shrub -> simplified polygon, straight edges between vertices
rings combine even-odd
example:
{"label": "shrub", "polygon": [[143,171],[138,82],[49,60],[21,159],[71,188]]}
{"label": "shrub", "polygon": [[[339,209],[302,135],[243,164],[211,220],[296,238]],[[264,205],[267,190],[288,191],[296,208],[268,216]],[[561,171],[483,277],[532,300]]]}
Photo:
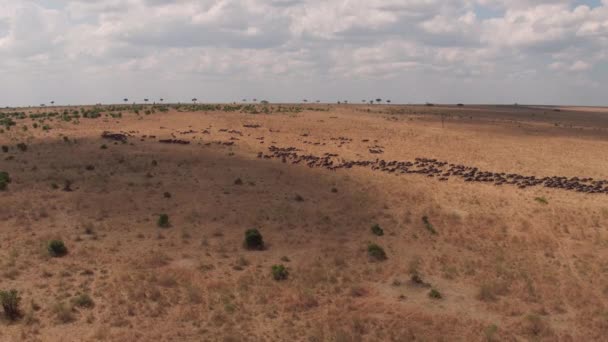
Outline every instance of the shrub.
{"label": "shrub", "polygon": [[281,265],[273,265],[272,268],[272,273],[274,280],[279,281],[284,280],[288,278],[289,273],[284,265],[280,264]]}
{"label": "shrub", "polygon": [[48,243],[48,247],[47,247],[49,254],[53,257],[61,257],[66,255],[68,251],[63,241],[59,240],[53,240]]}
{"label": "shrub", "polygon": [[160,214],[160,215],[157,222],[158,226],[162,228],[166,228],[170,227],[169,216],[166,214]]}
{"label": "shrub", "polygon": [[2,150],[4,153],[8,153],[9,149],[9,147],[5,145],[2,146]]}
{"label": "shrub", "polygon": [[12,321],[17,320],[21,316],[21,312],[19,307],[21,299],[17,291],[13,289],[8,291],[0,291],[0,304],[2,305],[4,313],[7,318]]}
{"label": "shrub", "polygon": [[441,299],[442,297],[441,293],[435,289],[431,289],[428,295],[430,298],[435,299]]}
{"label": "shrub", "polygon": [[383,236],[384,234],[383,230],[378,224],[374,224],[371,228],[372,233],[377,236]]}
{"label": "shrub", "polygon": [[27,151],[27,147],[28,148],[26,144],[24,143],[19,143],[18,145],[17,143],[17,147],[20,151],[24,152]]}
{"label": "shrub", "polygon": [[100,148],[103,149],[107,149],[108,148],[107,145],[103,144],[103,146],[102,144]]}
{"label": "shrub", "polygon": [[264,248],[264,243],[263,238],[260,232],[256,229],[250,229],[245,232],[245,245],[247,249],[254,250],[263,250]]}
{"label": "shrub", "polygon": [[549,203],[547,199],[544,197],[536,197],[535,199],[538,203],[545,204],[545,205]]}
{"label": "shrub", "polygon": [[431,234],[436,235],[437,235],[437,232],[434,227],[430,222],[427,216],[423,216],[422,218],[423,224],[424,222],[425,227]]}
{"label": "shrub", "polygon": [[164,192],[163,196],[165,197],[163,198],[171,198],[172,196],[170,192]]}
{"label": "shrub", "polygon": [[383,261],[387,259],[386,253],[385,252],[382,247],[376,244],[372,243],[368,245],[368,254],[370,258],[376,261]]}
{"label": "shrub", "polygon": [[0,171],[0,191],[3,191],[7,189],[8,183],[12,182],[8,173],[4,171]]}
{"label": "shrub", "polygon": [[73,299],[73,303],[78,307],[85,308],[93,308],[95,304],[94,303],[94,302],[90,296],[86,294],[83,294],[79,295]]}

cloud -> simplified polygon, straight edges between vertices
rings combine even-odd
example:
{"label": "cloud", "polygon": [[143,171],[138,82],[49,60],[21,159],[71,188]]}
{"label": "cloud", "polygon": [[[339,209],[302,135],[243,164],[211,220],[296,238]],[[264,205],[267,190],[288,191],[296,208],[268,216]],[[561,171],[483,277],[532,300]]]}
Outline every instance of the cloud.
{"label": "cloud", "polygon": [[[132,93],[131,97],[153,96],[145,92],[168,93],[193,93],[202,85],[221,102],[244,97],[239,91],[275,94],[277,100],[295,100],[303,96],[302,91],[318,92],[327,101],[350,96],[354,99],[376,96],[365,92],[376,91],[390,94],[394,102],[487,102],[492,99],[507,99],[511,102],[524,102],[516,98],[528,93],[538,103],[576,102],[587,89],[605,81],[608,76],[594,71],[603,70],[608,63],[608,0],[593,6],[567,0],[212,0],[0,0],[0,70],[6,80],[0,87],[0,105],[38,103],[50,96],[67,102],[114,101],[115,92]],[[570,90],[572,86],[560,73],[578,75],[576,91],[549,91],[557,87]],[[11,83],[34,87],[36,92],[26,91],[6,85]],[[399,91],[404,86],[416,86],[429,92]],[[584,98],[598,104],[605,103],[604,96],[598,96]],[[64,83],[60,89],[43,84],[61,79]],[[531,87],[544,82],[554,82],[550,87]],[[125,86],[112,84],[113,79]]]}

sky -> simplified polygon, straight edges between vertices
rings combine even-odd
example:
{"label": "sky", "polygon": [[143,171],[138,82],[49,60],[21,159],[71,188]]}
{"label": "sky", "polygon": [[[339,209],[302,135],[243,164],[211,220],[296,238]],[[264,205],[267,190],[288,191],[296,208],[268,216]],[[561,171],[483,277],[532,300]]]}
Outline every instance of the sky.
{"label": "sky", "polygon": [[139,102],[164,98],[166,102],[186,102],[195,97],[201,102],[230,102],[256,98],[276,102],[298,102],[304,100],[328,102],[389,99],[394,103],[473,103],[583,105],[608,105],[608,0],[176,0],[0,0],[0,107],[45,104],[54,101],[59,104],[121,103],[123,98]]}

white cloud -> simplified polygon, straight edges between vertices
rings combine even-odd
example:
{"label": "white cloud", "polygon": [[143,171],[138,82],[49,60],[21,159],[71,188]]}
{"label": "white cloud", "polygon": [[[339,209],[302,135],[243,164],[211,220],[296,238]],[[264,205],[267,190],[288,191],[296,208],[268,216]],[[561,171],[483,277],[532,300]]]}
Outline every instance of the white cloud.
{"label": "white cloud", "polygon": [[[112,101],[118,89],[143,98],[146,92],[193,93],[203,82],[218,99],[227,101],[242,97],[243,84],[248,84],[249,90],[270,94],[276,92],[277,100],[298,100],[306,86],[331,100],[352,92],[353,99],[369,95],[364,92],[377,90],[391,95],[395,102],[452,101],[488,102],[487,83],[496,84],[496,100],[512,96],[511,102],[524,102],[516,98],[525,89],[540,102],[573,102],[563,96],[564,91],[552,92],[530,84],[546,82],[569,89],[566,79],[558,79],[556,73],[576,73],[579,93],[586,92],[585,87],[607,81],[608,75],[595,72],[608,63],[608,0],[596,7],[576,6],[568,0],[182,0],[0,0],[0,69],[5,79],[0,88],[0,104],[38,103],[51,96],[71,102]],[[61,88],[36,84],[37,92],[28,92],[7,85],[19,83],[26,88],[32,81],[62,79],[66,80]],[[399,91],[400,85],[434,90],[426,94]],[[122,81],[125,86],[112,84],[112,78]],[[605,99],[599,95],[593,101],[601,104]],[[492,16],[484,16],[484,10],[492,11]],[[146,84],[140,88],[131,85]]]}

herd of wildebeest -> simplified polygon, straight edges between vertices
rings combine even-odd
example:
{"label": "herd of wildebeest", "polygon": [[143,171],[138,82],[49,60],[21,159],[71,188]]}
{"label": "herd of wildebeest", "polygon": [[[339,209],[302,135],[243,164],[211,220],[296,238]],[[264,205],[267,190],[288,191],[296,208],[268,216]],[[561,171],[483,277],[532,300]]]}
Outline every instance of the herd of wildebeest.
{"label": "herd of wildebeest", "polygon": [[396,174],[417,174],[447,182],[452,177],[462,178],[465,182],[479,182],[493,184],[497,186],[509,185],[524,189],[528,187],[542,186],[547,187],[592,194],[604,193],[608,194],[608,181],[589,178],[555,176],[538,178],[534,176],[526,176],[513,173],[502,173],[483,171],[475,167],[449,163],[435,159],[417,158],[413,161],[387,161],[382,159],[349,161],[339,158],[337,154],[326,153],[322,156],[317,156],[310,154],[298,154],[299,150],[294,147],[281,148],[273,145],[269,147],[269,153],[258,152],[258,158],[269,159],[279,159],[285,163],[289,162],[293,164],[305,164],[312,168],[322,168],[333,171],[340,169],[349,169],[355,166],[372,168],[372,170]]}
{"label": "herd of wildebeest", "polygon": [[[258,158],[265,159],[280,159],[283,163],[304,164],[312,168],[322,168],[332,171],[340,169],[349,169],[355,166],[360,167],[367,167],[371,170],[395,174],[414,174],[423,175],[444,182],[451,178],[459,178],[467,182],[475,182],[492,184],[496,186],[511,185],[522,189],[539,186],[591,194],[608,193],[608,180],[602,180],[591,178],[555,176],[549,176],[540,178],[535,176],[526,176],[514,173],[503,173],[484,171],[476,167],[450,163],[428,158],[417,158],[412,161],[387,161],[383,159],[349,161],[342,158],[337,154],[325,153],[322,157],[311,154],[299,154],[300,150],[295,147],[278,147],[273,145],[268,148],[269,153],[258,152]],[[123,134],[116,134],[105,132],[101,137],[124,142],[127,137]],[[344,144],[352,141],[352,139],[342,137],[330,139],[337,141],[340,147]],[[188,141],[165,139],[158,142],[165,143],[190,144]],[[379,154],[383,153],[382,147],[377,145],[369,149],[370,154]],[[240,131],[221,129],[220,132],[224,132],[242,135]],[[218,142],[224,145],[232,145],[232,142]]]}

